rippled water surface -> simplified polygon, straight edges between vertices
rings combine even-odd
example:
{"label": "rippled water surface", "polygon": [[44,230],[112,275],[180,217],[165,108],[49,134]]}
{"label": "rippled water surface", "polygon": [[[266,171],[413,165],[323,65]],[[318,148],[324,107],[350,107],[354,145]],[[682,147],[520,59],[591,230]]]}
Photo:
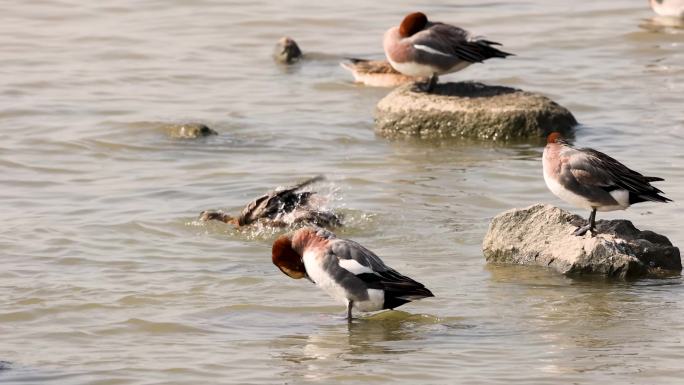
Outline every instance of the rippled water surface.
{"label": "rippled water surface", "polygon": [[[504,210],[544,201],[570,208],[547,192],[541,174],[541,144],[388,141],[373,134],[372,112],[376,102],[389,91],[355,86],[334,55],[382,58],[381,33],[417,8],[438,20],[453,22],[498,42],[517,56],[472,67],[442,80],[472,79],[544,93],[572,111],[580,122],[576,144],[601,149],[635,168],[667,179],[659,185],[675,203],[639,205],[626,212],[601,213],[598,218],[629,218],[637,225],[665,234],[677,245],[684,245],[684,170],[684,29],[659,25],[645,1],[378,2],[238,1],[94,1],[56,0],[4,3],[0,30],[0,207],[0,384],[336,384],[562,384],[680,384],[684,375],[684,311],[682,278],[625,283],[569,279],[542,269],[485,265],[480,246],[490,218]],[[308,283],[288,279],[270,263],[270,245],[277,232],[236,231],[223,224],[201,224],[193,221],[201,210],[219,208],[234,211],[264,191],[320,173],[329,176],[322,189],[347,216],[349,225],[339,233],[367,245],[394,267],[426,284],[437,296],[347,324],[341,319],[344,309]],[[273,45],[281,35],[293,36],[310,59],[286,69],[269,59]],[[162,127],[191,121],[206,123],[220,135],[196,140],[171,139]]]}

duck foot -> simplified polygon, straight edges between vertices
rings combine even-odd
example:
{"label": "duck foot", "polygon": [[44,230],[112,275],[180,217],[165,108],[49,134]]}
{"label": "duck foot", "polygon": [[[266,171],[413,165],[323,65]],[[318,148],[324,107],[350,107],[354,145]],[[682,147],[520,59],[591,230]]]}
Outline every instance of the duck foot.
{"label": "duck foot", "polygon": [[588,231],[591,233],[591,237],[594,237],[596,235],[595,224],[595,218],[597,209],[593,207],[588,220],[588,224],[584,226],[580,227],[577,228],[573,233],[573,235],[577,236],[581,236],[585,235]]}
{"label": "duck foot", "polygon": [[595,237],[596,235],[596,230],[589,224],[586,225],[581,227],[577,228],[572,234],[576,236],[583,236],[588,232],[590,233],[591,237]]}
{"label": "duck foot", "polygon": [[418,82],[414,83],[412,88],[411,89],[412,92],[425,93],[431,93],[434,89],[438,81],[438,76],[434,73],[429,79],[428,81],[424,82]]}

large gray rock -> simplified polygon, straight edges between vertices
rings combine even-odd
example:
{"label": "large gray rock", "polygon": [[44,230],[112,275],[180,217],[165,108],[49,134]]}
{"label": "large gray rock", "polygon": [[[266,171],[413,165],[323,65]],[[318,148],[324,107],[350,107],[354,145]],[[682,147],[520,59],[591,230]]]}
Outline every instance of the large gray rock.
{"label": "large gray rock", "polygon": [[567,135],[571,134],[577,122],[568,110],[542,95],[502,86],[491,86],[474,82],[438,83],[431,94],[412,91],[412,85],[407,85],[396,89],[385,97],[376,105],[375,124],[376,132],[385,137],[413,137],[436,138],[463,137],[491,140],[503,140],[544,137],[554,130]]}
{"label": "large gray rock", "polygon": [[537,204],[524,209],[513,209],[497,215],[492,221],[483,243],[483,251],[487,262],[543,266],[552,268],[564,274],[599,274],[613,277],[628,278],[643,276],[658,276],[679,272],[682,268],[679,249],[673,246],[665,236],[649,231],[641,231],[635,228],[631,222],[626,220],[597,220],[597,235],[592,238],[589,234],[579,237],[571,234],[577,227],[586,224],[586,219],[550,205]]}

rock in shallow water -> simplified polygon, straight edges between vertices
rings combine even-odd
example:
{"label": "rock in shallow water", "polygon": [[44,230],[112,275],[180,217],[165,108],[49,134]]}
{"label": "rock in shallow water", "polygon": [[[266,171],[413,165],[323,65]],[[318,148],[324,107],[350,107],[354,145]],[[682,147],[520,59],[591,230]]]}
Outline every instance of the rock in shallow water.
{"label": "rock in shallow water", "polygon": [[631,222],[626,220],[601,220],[596,222],[598,234],[594,237],[587,235],[580,238],[571,234],[577,227],[586,224],[586,219],[550,205],[539,204],[523,209],[513,209],[497,215],[492,221],[483,243],[483,251],[487,262],[547,266],[567,275],[580,274],[597,274],[621,278],[633,278],[641,276],[656,276],[679,272],[682,268],[679,249],[673,246],[665,236],[649,231],[641,231],[635,228]]}
{"label": "rock in shallow water", "polygon": [[292,38],[288,37],[282,37],[277,43],[274,49],[272,56],[274,60],[278,63],[285,64],[292,64],[300,60],[303,55],[301,50],[297,44]]}
{"label": "rock in shallow water", "polygon": [[207,136],[218,135],[216,131],[205,125],[200,123],[189,123],[185,124],[170,124],[164,128],[168,135],[174,138],[189,139],[194,139]]}
{"label": "rock in shallow water", "polygon": [[505,140],[544,137],[554,130],[566,135],[570,135],[577,122],[568,110],[542,95],[502,86],[491,86],[474,82],[438,83],[431,94],[412,92],[412,85],[407,85],[396,89],[381,100],[376,107],[375,118],[376,133],[388,137],[415,137],[436,138],[465,137],[492,140]]}

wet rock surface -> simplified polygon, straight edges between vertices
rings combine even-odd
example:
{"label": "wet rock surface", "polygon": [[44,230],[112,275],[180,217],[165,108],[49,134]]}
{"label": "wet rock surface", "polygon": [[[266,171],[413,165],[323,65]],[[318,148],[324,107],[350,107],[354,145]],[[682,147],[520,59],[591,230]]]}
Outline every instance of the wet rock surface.
{"label": "wet rock surface", "polygon": [[628,220],[597,220],[597,234],[593,237],[588,234],[580,237],[571,234],[579,226],[586,224],[586,219],[550,205],[538,204],[524,209],[513,209],[497,215],[491,222],[486,236],[483,242],[483,253],[488,263],[516,264],[545,266],[567,275],[595,274],[625,279],[646,276],[660,276],[677,274],[682,268],[679,249],[671,244],[667,237],[650,231],[640,231]]}
{"label": "wet rock surface", "polygon": [[503,86],[493,86],[475,82],[439,83],[431,94],[413,91],[413,85],[406,85],[396,89],[381,100],[376,107],[375,118],[375,128],[377,133],[386,137],[413,137],[436,138],[463,137],[491,140],[505,140],[544,137],[554,130],[570,136],[577,122],[573,115],[566,109],[543,95]]}
{"label": "wet rock surface", "polygon": [[219,134],[214,130],[204,124],[198,123],[188,123],[186,124],[171,124],[164,127],[164,131],[171,137],[175,138],[188,139],[193,139],[197,138],[210,136]]}

